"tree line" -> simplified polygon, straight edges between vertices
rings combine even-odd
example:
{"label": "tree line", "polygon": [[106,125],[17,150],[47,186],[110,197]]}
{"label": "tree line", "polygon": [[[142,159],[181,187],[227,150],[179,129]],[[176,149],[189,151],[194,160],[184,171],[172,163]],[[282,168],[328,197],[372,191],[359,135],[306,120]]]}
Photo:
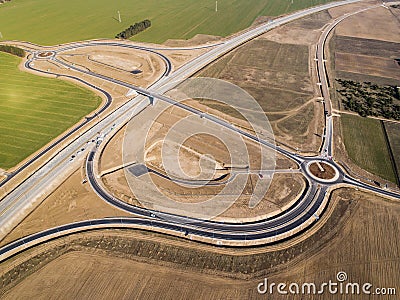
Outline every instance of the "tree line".
{"label": "tree line", "polygon": [[0,45],[0,51],[8,53],[21,57],[25,57],[25,51],[23,49],[16,47],[8,45]]}
{"label": "tree line", "polygon": [[342,102],[344,105],[345,109],[355,112],[364,117],[369,116],[383,117],[389,119],[400,120],[400,97],[399,88],[396,86],[382,86],[369,82],[356,82],[349,80],[336,79],[339,84],[342,87],[336,90],[339,94]]}
{"label": "tree line", "polygon": [[147,19],[137,23],[136,23],[132,25],[128,28],[121,32],[116,35],[116,38],[124,39],[128,39],[133,36],[143,31],[151,26],[151,21]]}

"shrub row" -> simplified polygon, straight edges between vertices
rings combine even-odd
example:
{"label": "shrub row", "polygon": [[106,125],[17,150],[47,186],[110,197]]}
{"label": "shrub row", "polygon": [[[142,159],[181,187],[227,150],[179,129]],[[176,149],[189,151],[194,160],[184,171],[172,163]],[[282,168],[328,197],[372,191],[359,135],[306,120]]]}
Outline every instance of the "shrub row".
{"label": "shrub row", "polygon": [[143,31],[151,26],[151,21],[147,19],[137,23],[136,23],[128,28],[121,32],[116,35],[116,38],[124,39],[128,39],[138,33]]}
{"label": "shrub row", "polygon": [[16,47],[8,45],[0,45],[0,51],[12,54],[20,57],[24,57],[25,55],[25,51],[23,49]]}

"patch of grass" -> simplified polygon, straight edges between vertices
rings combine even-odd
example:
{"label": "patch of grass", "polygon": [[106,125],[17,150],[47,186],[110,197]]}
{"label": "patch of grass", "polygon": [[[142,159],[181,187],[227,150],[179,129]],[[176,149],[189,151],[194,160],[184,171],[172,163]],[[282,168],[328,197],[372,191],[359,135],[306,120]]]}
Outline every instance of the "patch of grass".
{"label": "patch of grass", "polygon": [[325,10],[305,17],[295,21],[291,24],[294,24],[302,28],[312,30],[316,30],[321,28],[331,20],[331,15]]}
{"label": "patch of grass", "polygon": [[[120,32],[134,23],[146,19],[152,20],[152,27],[134,37],[134,40],[161,43],[169,39],[189,39],[198,33],[225,36],[246,28],[260,15],[275,16],[311,6],[331,2],[331,0],[297,0],[293,2],[289,0],[218,0],[218,12],[215,12],[215,1],[207,0],[165,0],[161,1],[153,0],[142,1],[136,0],[127,1],[91,0],[83,1],[73,0],[67,1],[33,0],[14,0],[0,6],[0,26],[3,37],[8,40],[24,40],[46,45],[96,38],[113,38],[116,33]],[[118,22],[117,10],[121,11],[122,23]]]}
{"label": "patch of grass", "polygon": [[286,119],[281,122],[278,122],[278,126],[284,133],[293,135],[294,138],[301,140],[307,133],[310,123],[314,117],[314,104],[310,103],[300,110],[293,116]]}
{"label": "patch of grass", "polygon": [[237,84],[248,92],[255,98],[262,108],[266,113],[271,112],[283,112],[295,109],[303,104],[309,100],[311,96],[307,94],[298,93],[293,91],[281,89],[268,88],[262,89],[262,86],[248,85],[243,85]]}
{"label": "patch of grass", "polygon": [[207,106],[211,108],[222,112],[226,114],[235,118],[245,120],[245,119],[240,112],[233,107],[213,100],[201,99],[199,102],[202,104]]}
{"label": "patch of grass", "polygon": [[371,56],[380,57],[384,57],[384,58],[393,56],[396,57],[400,56],[400,50],[399,43],[390,42],[386,41],[360,38],[355,37],[339,36],[335,36],[335,47],[337,52],[346,53],[357,54]]}
{"label": "patch of grass", "polygon": [[361,82],[372,82],[381,85],[400,85],[398,73],[394,59],[400,57],[400,43],[389,42],[387,41],[335,35],[331,40],[330,45],[331,58],[330,60],[335,70],[336,78]]}
{"label": "patch of grass", "polygon": [[[309,101],[314,96],[309,71],[309,48],[303,45],[287,44],[282,44],[260,38],[244,45],[224,56],[197,74],[204,77],[213,77],[233,83],[245,90],[257,101],[261,108],[260,113],[264,112],[273,123],[276,137],[285,137],[285,144],[290,136],[290,142],[296,143],[293,147],[298,147],[300,143],[309,146],[313,141],[309,128],[312,121],[315,117],[314,110],[314,105],[310,105],[297,111],[294,111]],[[213,106],[208,103],[202,103],[227,114],[235,116],[230,110],[223,107]],[[279,122],[279,120],[290,115],[289,118]]]}
{"label": "patch of grass", "polygon": [[308,69],[309,59],[308,60],[309,51],[307,46],[298,45],[282,44],[262,39],[258,39],[248,43],[222,58],[202,71],[198,76],[213,77],[228,81],[241,87],[253,96],[264,110],[264,112],[277,112],[291,110],[303,104],[311,97],[310,84]]}
{"label": "patch of grass", "polygon": [[356,116],[343,114],[340,119],[341,119],[345,144],[348,155],[355,163],[366,170],[392,182],[396,182],[394,171],[390,159],[387,146],[385,140],[384,133],[380,121],[372,119]]}
{"label": "patch of grass", "polygon": [[7,169],[14,166],[75,124],[84,116],[98,107],[102,99],[89,90],[64,81],[37,76],[18,70],[19,58],[0,52],[0,168]]}
{"label": "patch of grass", "polygon": [[240,52],[239,50],[235,56],[235,64],[246,66],[256,66],[262,70],[278,70],[284,72],[308,74],[308,56],[309,52],[307,46],[302,45],[282,44],[263,39],[257,39],[243,46]]}
{"label": "patch of grass", "polygon": [[370,75],[366,74],[354,73],[342,71],[336,71],[336,77],[341,79],[357,81],[358,82],[371,82],[375,83],[379,85],[398,85],[400,84],[400,80],[392,78],[375,76]]}

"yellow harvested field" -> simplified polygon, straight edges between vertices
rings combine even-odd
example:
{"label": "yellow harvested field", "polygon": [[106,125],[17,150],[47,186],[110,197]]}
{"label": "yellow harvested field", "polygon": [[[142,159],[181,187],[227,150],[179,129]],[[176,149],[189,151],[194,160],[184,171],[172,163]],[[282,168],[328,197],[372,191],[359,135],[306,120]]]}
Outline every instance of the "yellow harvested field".
{"label": "yellow harvested field", "polygon": [[[363,12],[349,18],[340,23],[335,31],[337,35],[350,36],[361,38],[375,39],[380,40],[394,42],[400,42],[400,28],[396,16],[391,13],[391,11],[383,7]],[[338,10],[339,8],[334,9]]]}

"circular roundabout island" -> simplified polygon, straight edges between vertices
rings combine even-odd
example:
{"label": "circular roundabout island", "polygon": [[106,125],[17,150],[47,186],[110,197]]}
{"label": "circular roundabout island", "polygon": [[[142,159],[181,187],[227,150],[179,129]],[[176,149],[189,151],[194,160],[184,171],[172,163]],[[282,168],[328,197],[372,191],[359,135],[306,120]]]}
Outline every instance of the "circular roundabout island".
{"label": "circular roundabout island", "polygon": [[52,51],[42,51],[44,52],[39,52],[37,55],[38,58],[47,58],[53,56],[54,56],[55,53]]}
{"label": "circular roundabout island", "polygon": [[339,172],[336,167],[329,163],[322,161],[312,161],[307,164],[307,170],[308,174],[316,180],[322,182],[327,183],[331,183],[336,182],[339,178]]}

